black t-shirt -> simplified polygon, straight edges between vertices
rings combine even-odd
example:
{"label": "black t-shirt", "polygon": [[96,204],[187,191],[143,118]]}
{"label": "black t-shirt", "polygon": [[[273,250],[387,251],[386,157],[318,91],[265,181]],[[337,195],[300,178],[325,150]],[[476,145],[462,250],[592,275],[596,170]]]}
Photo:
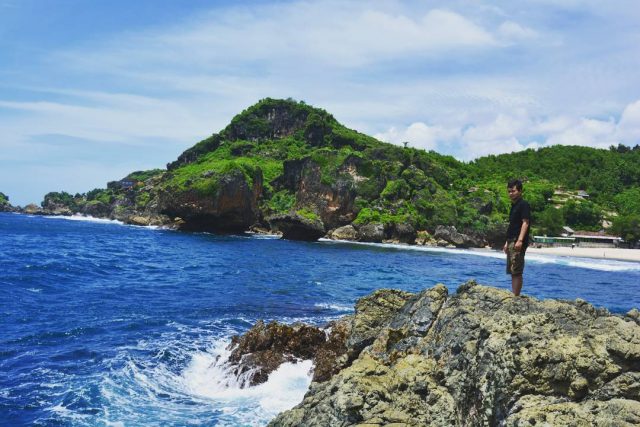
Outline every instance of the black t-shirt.
{"label": "black t-shirt", "polygon": [[[531,217],[530,212],[530,207],[528,203],[520,197],[516,202],[511,205],[509,217],[509,226],[507,232],[507,240],[513,239],[517,240],[519,236],[523,220],[527,219],[529,222]],[[531,224],[530,223],[523,241],[523,246],[528,246],[529,238],[529,233]]]}

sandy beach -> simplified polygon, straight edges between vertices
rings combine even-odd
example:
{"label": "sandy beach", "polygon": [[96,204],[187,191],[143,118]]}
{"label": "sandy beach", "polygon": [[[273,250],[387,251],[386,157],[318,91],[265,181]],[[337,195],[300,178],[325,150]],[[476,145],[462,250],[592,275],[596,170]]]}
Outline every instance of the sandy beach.
{"label": "sandy beach", "polygon": [[590,258],[607,259],[627,261],[640,262],[640,249],[599,248],[583,248],[577,247],[573,248],[567,247],[543,248],[537,248],[530,246],[527,250],[527,254],[535,254],[560,256],[583,257]]}

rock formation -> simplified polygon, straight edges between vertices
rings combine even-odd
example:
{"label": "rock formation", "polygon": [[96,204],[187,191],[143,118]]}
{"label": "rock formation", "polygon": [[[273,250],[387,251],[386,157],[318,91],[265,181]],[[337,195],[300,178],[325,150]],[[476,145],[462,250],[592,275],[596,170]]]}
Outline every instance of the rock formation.
{"label": "rock formation", "polygon": [[[438,225],[435,230],[434,235],[435,239],[440,239],[459,248],[478,247],[484,247],[486,243],[483,238],[468,234],[458,232],[455,226]],[[504,244],[504,236],[506,236],[506,231],[502,238],[502,244]]]}
{"label": "rock formation", "polygon": [[355,314],[342,320],[341,334],[335,334],[332,357],[316,359],[317,370],[321,366],[322,375],[316,375],[303,401],[296,407],[281,414],[271,422],[271,426],[395,426],[572,425],[583,426],[600,425],[630,426],[640,424],[640,329],[637,309],[625,316],[611,315],[607,310],[596,308],[584,301],[539,300],[529,297],[515,297],[508,292],[467,282],[452,296],[442,284],[415,294],[391,290],[380,290],[358,301]]}
{"label": "rock formation", "polygon": [[179,190],[173,189],[167,189],[158,192],[157,212],[170,217],[180,217],[185,221],[182,228],[190,230],[219,231],[245,231],[255,222],[258,216],[258,200],[262,193],[262,175],[260,168],[256,170],[249,184],[243,172],[237,169],[215,178],[211,177],[212,181],[211,185],[215,187],[214,191],[204,194],[194,189]]}

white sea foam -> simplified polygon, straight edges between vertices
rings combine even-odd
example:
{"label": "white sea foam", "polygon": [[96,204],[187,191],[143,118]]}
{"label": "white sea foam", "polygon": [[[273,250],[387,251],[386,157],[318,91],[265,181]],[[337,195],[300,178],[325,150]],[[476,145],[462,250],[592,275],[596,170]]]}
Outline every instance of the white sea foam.
{"label": "white sea foam", "polygon": [[[527,262],[540,263],[549,263],[573,267],[605,271],[640,271],[640,263],[636,262],[605,259],[590,258],[568,257],[569,256],[527,254]],[[356,242],[339,240],[323,239],[319,239],[324,244],[352,244],[399,250],[407,250],[431,253],[441,253],[451,255],[469,255],[501,259],[505,256],[501,251],[496,251],[485,249],[465,249],[422,246],[404,244],[384,243]]]}
{"label": "white sea foam", "polygon": [[230,353],[224,343],[211,351],[196,353],[182,375],[185,387],[191,394],[229,403],[250,400],[260,404],[253,416],[257,415],[271,417],[284,410],[292,407],[301,401],[311,381],[312,362],[308,360],[282,364],[278,369],[270,374],[267,382],[253,387],[240,387],[246,382],[246,378],[236,378],[230,370],[229,366],[226,362]]}
{"label": "white sea foam", "polygon": [[[163,413],[163,422],[174,425],[201,424],[214,423],[221,426],[249,425],[254,426],[264,425],[278,413],[294,406],[301,401],[311,381],[312,361],[284,364],[270,375],[267,382],[258,386],[241,388],[244,378],[237,379],[228,363],[230,336],[240,332],[236,330],[227,331],[217,338],[211,336],[211,330],[196,334],[196,340],[185,341],[186,332],[192,339],[194,330],[184,330],[186,326],[171,322],[173,331],[152,340],[140,341],[137,345],[122,347],[112,364],[120,367],[104,374],[100,382],[100,393],[106,404],[99,421],[107,426],[153,424],[158,413]],[[155,356],[136,356],[140,351],[147,354],[155,351]]]}
{"label": "white sea foam", "polygon": [[126,225],[121,221],[103,218],[99,218],[90,216],[86,216],[77,214],[70,216],[44,216],[45,218],[54,219],[58,219],[74,221],[81,221],[97,223],[106,223],[111,224]]}
{"label": "white sea foam", "polygon": [[271,234],[257,233],[249,231],[245,232],[245,234],[249,236],[248,237],[256,239],[281,239],[282,236],[278,234]]}
{"label": "white sea foam", "polygon": [[315,303],[314,306],[322,309],[338,311],[339,312],[350,312],[354,311],[354,309],[352,305],[333,304],[331,303]]}

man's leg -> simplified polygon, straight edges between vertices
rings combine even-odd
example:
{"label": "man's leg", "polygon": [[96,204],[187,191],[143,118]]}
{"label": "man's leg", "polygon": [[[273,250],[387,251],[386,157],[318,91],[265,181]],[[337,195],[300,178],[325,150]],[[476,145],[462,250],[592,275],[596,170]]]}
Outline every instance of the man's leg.
{"label": "man's leg", "polygon": [[512,274],[512,291],[515,296],[519,296],[522,288],[523,282],[523,275],[521,274]]}

